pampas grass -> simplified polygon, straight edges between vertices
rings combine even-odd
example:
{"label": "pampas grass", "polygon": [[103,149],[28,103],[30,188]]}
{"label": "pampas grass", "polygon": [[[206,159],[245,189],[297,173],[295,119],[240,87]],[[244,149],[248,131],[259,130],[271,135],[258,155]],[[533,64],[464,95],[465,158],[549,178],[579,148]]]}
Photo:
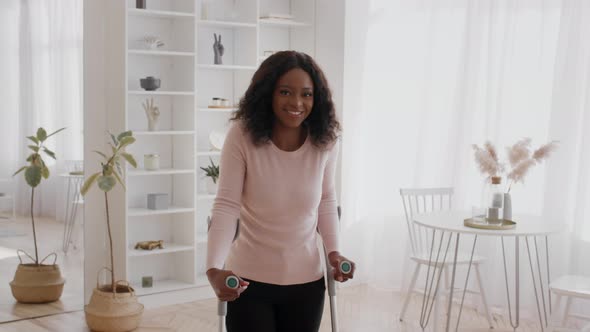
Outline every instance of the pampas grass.
{"label": "pampas grass", "polygon": [[485,143],[484,148],[482,148],[474,144],[472,146],[475,152],[475,158],[481,172],[488,175],[490,177],[496,176],[503,171],[504,166],[500,163],[497,155],[496,150],[492,144],[489,141]]}
{"label": "pampas grass", "polygon": [[[520,182],[524,182],[525,177],[533,166],[540,163],[549,157],[552,152],[557,148],[557,141],[553,141],[541,146],[532,152],[530,148],[531,142],[531,138],[523,138],[510,147],[505,148],[510,169],[507,173],[507,177],[510,181],[507,192],[510,192],[512,184]],[[488,140],[482,148],[476,145],[472,145],[475,152],[475,159],[481,172],[489,177],[498,176],[504,171],[504,166],[499,160],[495,147]]]}

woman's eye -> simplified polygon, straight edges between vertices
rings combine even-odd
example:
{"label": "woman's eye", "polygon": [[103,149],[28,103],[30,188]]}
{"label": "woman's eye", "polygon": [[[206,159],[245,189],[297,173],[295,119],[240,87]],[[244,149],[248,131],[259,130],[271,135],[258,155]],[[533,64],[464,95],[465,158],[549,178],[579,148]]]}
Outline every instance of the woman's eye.
{"label": "woman's eye", "polygon": [[311,97],[313,94],[310,92],[305,92],[304,95],[304,97]]}
{"label": "woman's eye", "polygon": [[286,96],[289,95],[289,91],[285,90],[281,90],[279,91],[280,95]]}

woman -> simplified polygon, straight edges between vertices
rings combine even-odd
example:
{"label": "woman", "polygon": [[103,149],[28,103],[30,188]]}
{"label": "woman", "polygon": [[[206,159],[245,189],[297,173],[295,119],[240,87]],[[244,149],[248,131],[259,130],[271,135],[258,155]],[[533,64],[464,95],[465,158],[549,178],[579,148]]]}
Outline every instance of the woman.
{"label": "woman", "polygon": [[[229,303],[226,324],[229,332],[240,331],[274,332],[279,331],[318,331],[323,310],[325,288],[319,250],[316,242],[318,231],[329,254],[330,265],[337,267],[345,258],[338,252],[338,222],[335,186],[335,173],[338,151],[337,136],[340,126],[336,119],[331,94],[322,71],[309,55],[293,51],[277,52],[264,61],[254,75],[236,113],[222,149],[219,185],[212,212],[212,220],[208,237],[207,276],[218,298]],[[236,290],[225,286],[225,279],[232,274],[240,277],[240,285]],[[334,268],[334,279],[343,282],[354,276],[354,262],[352,271],[347,275]],[[238,218],[240,222],[239,235],[233,243]]]}

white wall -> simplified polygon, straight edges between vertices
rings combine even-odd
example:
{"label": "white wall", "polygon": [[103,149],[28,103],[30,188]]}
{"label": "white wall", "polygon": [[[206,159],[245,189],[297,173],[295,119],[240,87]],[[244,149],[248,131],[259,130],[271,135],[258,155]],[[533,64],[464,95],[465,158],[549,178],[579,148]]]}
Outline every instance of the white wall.
{"label": "white wall", "polygon": [[[318,0],[316,4],[316,43],[315,47],[316,53],[315,59],[324,71],[332,91],[332,95],[338,118],[342,124],[343,95],[344,55],[344,19],[345,9],[342,0]],[[340,153],[339,160],[339,164],[336,176],[336,187],[338,195],[338,201],[340,201],[341,191],[341,159],[342,153]]]}
{"label": "white wall", "polygon": [[[106,131],[119,132],[125,127],[124,107],[125,79],[124,70],[125,52],[124,1],[116,0],[103,0],[99,1],[84,1],[84,110],[84,168],[86,177],[100,170],[100,159],[93,150],[107,151]],[[85,222],[84,233],[85,257],[84,264],[85,302],[88,302],[92,290],[96,285],[98,271],[104,266],[109,266],[109,250],[106,234],[106,220],[104,194],[96,189],[92,189],[85,198],[84,217]],[[125,241],[124,208],[122,204],[125,193],[119,187],[109,193],[109,207],[114,241],[116,280],[124,277]]]}

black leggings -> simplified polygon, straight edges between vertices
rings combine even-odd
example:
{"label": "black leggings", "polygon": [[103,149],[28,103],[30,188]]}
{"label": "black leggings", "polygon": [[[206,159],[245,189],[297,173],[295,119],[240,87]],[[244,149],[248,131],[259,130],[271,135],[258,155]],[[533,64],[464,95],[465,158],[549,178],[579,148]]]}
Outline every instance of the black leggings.
{"label": "black leggings", "polygon": [[226,324],[228,332],[318,332],[323,312],[325,288],[324,277],[316,281],[309,283],[285,286],[263,283],[245,279],[250,282],[248,287],[237,300],[228,302]]}

